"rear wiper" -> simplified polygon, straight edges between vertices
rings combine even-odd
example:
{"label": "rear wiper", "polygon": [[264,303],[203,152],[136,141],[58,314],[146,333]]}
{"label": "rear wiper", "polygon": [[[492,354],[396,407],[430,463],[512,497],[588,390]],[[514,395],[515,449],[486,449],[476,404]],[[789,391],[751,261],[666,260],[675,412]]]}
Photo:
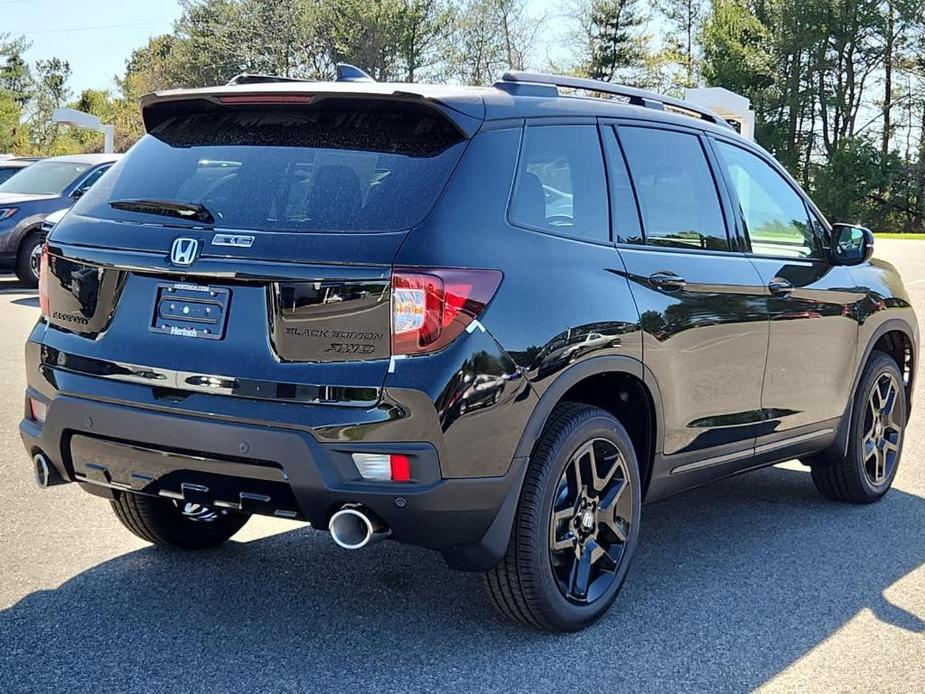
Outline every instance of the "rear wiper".
{"label": "rear wiper", "polygon": [[113,200],[109,204],[113,209],[139,212],[174,217],[210,225],[214,224],[215,220],[211,212],[203,205],[196,203],[186,203],[164,200],[141,199]]}

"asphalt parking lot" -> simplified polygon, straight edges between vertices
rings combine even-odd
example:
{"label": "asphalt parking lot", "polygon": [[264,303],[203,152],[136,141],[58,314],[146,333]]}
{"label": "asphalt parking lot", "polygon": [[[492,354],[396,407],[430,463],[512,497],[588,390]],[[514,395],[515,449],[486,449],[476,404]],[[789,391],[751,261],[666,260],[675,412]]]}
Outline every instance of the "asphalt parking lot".
{"label": "asphalt parking lot", "polygon": [[[436,554],[387,542],[353,554],[337,548],[326,535],[290,522],[255,517],[223,550],[186,555],[145,545],[120,527],[107,504],[72,485],[41,491],[35,487],[18,432],[23,388],[22,346],[39,310],[36,295],[0,277],[0,678],[0,691],[268,691],[662,691],[924,691],[925,683],[925,422],[922,380],[895,488],[881,503],[866,507],[840,505],[819,498],[805,469],[795,462],[745,475],[644,508],[641,547],[617,605],[601,623],[577,635],[549,636],[508,625],[493,615],[477,576],[451,572]],[[877,254],[899,266],[921,316],[925,316],[925,241],[878,241]]]}

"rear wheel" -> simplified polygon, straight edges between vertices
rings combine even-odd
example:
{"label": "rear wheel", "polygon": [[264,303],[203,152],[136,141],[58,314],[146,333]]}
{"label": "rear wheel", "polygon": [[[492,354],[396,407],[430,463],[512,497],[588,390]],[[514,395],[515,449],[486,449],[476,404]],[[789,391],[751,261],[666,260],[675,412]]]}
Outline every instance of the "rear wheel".
{"label": "rear wheel", "polygon": [[853,404],[847,454],[839,457],[823,454],[807,461],[811,466],[813,482],[821,494],[832,499],[856,503],[870,503],[878,500],[889,490],[897,471],[901,454],[907,415],[906,394],[901,373],[895,361],[884,353],[874,352],[864,370]]}
{"label": "rear wheel", "polygon": [[125,527],[141,539],[154,544],[183,549],[200,549],[217,547],[235,534],[247,521],[249,516],[245,514],[162,498],[146,496],[132,493],[121,493],[111,504],[116,516]]}
{"label": "rear wheel", "polygon": [[640,477],[632,444],[623,426],[607,412],[587,405],[566,403],[557,407],[531,459],[506,556],[500,564],[484,574],[486,588],[500,612],[512,620],[550,631],[572,631],[584,628],[600,618],[611,605],[624,581],[637,540],[641,507]]}
{"label": "rear wheel", "polygon": [[36,287],[38,283],[39,266],[43,241],[42,235],[36,232],[32,232],[21,242],[16,261],[16,272],[17,276],[22,283],[28,287]]}

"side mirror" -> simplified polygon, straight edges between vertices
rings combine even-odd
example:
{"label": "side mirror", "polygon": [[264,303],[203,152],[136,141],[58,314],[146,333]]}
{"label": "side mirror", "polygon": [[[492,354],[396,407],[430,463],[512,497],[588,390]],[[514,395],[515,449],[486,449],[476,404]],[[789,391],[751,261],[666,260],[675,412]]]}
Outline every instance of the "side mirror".
{"label": "side mirror", "polygon": [[832,249],[835,261],[841,265],[857,265],[869,260],[873,253],[874,247],[874,235],[869,229],[859,226],[843,224],[837,224],[833,226],[832,235],[833,244]]}

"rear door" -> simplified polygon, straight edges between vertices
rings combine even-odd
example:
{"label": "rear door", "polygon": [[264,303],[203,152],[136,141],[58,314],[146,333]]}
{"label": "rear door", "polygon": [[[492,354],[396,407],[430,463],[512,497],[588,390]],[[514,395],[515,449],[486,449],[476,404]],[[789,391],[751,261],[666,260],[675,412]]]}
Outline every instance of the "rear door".
{"label": "rear door", "polygon": [[736,237],[730,233],[728,202],[720,195],[702,135],[693,130],[620,123],[616,128],[610,154],[612,179],[619,181],[625,161],[629,174],[628,184],[635,192],[641,224],[638,230],[627,224],[628,233],[618,231],[619,247],[644,329],[643,357],[646,366],[656,379],[663,406],[664,428],[663,451],[673,474],[721,464],[751,452],[754,441],[764,425],[760,401],[768,334],[765,289],[752,263],[738,250]]}
{"label": "rear door", "polygon": [[713,144],[734,197],[749,246],[751,259],[768,289],[770,324],[769,350],[761,404],[775,425],[759,444],[768,447],[798,437],[831,434],[820,424],[840,417],[847,406],[855,373],[858,328],[856,304],[865,298],[864,292],[858,290],[848,268],[829,263],[824,228],[793,183],[767,157],[735,143],[716,138]]}
{"label": "rear door", "polygon": [[378,388],[386,375],[390,354],[390,281],[392,261],[407,232],[427,214],[449,178],[465,146],[465,139],[439,111],[421,104],[356,98],[319,98],[297,108],[288,103],[229,106],[194,102],[164,117],[78,204],[52,234],[49,277],[50,329],[46,344],[67,355],[127,366],[155,386],[189,389],[235,389],[258,397],[326,400],[337,395],[339,387]]}

